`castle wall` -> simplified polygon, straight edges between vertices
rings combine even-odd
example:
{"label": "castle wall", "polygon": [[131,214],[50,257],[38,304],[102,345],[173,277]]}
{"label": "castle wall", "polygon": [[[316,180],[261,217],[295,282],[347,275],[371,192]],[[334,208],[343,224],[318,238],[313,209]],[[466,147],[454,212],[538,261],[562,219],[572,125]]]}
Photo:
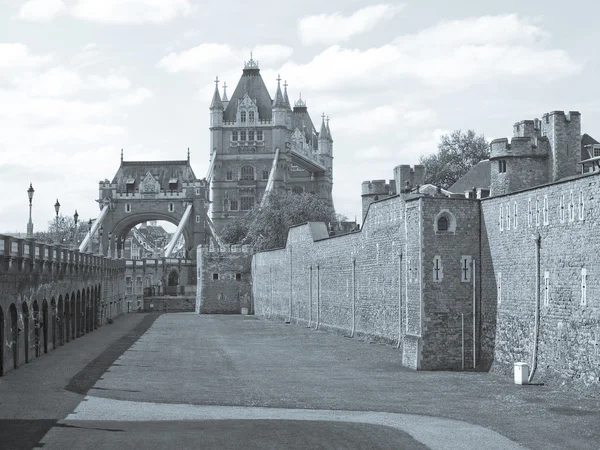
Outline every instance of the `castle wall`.
{"label": "castle wall", "polygon": [[241,314],[242,308],[246,308],[246,313],[252,313],[251,290],[252,292],[251,266],[252,256],[250,247],[241,245],[225,246],[218,249],[212,249],[205,245],[198,247],[197,258],[197,272],[198,284],[196,294],[195,311],[201,314]]}
{"label": "castle wall", "polygon": [[[482,303],[484,307],[484,325],[492,331],[491,317],[497,316],[495,343],[488,341],[484,345],[487,352],[494,346],[494,371],[511,375],[514,362],[521,361],[532,363],[536,293],[536,245],[532,235],[539,233],[541,237],[540,260],[540,304],[539,348],[536,381],[560,382],[573,381],[575,386],[600,389],[600,259],[597,226],[600,220],[600,211],[597,207],[597,193],[600,186],[600,177],[594,174],[567,182],[553,184],[510,195],[486,199],[481,202],[482,214]],[[582,303],[582,282],[586,287],[586,303]],[[580,216],[580,191],[583,199],[583,208]],[[515,227],[515,204],[517,209],[517,222]],[[587,277],[581,274],[585,268]],[[545,281],[547,272],[548,288]]]}

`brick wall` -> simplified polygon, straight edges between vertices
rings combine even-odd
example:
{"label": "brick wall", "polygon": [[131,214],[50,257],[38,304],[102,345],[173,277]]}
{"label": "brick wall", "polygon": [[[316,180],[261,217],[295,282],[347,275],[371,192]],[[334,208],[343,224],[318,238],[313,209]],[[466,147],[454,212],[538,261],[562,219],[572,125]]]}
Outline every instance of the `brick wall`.
{"label": "brick wall", "polygon": [[[536,380],[557,383],[573,381],[575,386],[599,389],[600,363],[600,260],[597,227],[600,218],[599,197],[600,179],[596,174],[569,181],[552,184],[510,195],[482,200],[482,237],[483,277],[484,334],[495,331],[495,344],[488,336],[485,350],[494,354],[493,370],[508,374],[512,373],[513,363],[517,361],[532,362],[536,297],[536,245],[532,235],[538,232],[541,238],[540,259],[540,303],[539,349]],[[582,305],[582,268],[587,272],[586,286],[587,302]],[[545,305],[546,290],[545,275],[548,271],[548,301]],[[573,221],[570,216],[571,192],[573,192]],[[580,191],[583,199],[583,209],[580,216]],[[529,220],[528,206],[531,198],[532,214]],[[517,207],[517,227],[514,222],[515,203]],[[545,197],[547,202],[547,221],[544,212]],[[536,212],[536,198],[541,212]],[[507,208],[510,208],[510,228]]]}
{"label": "brick wall", "polygon": [[220,251],[211,250],[208,246],[200,246],[197,255],[197,267],[198,285],[195,306],[195,312],[203,314],[240,314],[245,307],[248,313],[252,313],[251,291],[252,293],[251,264],[252,258],[250,246],[233,245],[221,247]]}

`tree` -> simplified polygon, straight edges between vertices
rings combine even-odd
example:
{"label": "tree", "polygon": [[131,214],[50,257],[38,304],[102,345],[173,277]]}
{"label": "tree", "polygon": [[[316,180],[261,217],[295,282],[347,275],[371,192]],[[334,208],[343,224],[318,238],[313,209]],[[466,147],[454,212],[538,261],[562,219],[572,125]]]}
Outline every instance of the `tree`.
{"label": "tree", "polygon": [[489,145],[484,136],[485,135],[476,135],[475,131],[469,129],[465,134],[460,130],[455,130],[450,134],[442,135],[438,147],[438,153],[420,157],[419,163],[425,166],[426,170],[426,178],[425,182],[437,186],[447,189],[463,176],[475,165],[479,162],[489,158]]}
{"label": "tree", "polygon": [[285,246],[289,227],[311,221],[318,221],[327,223],[335,221],[335,213],[332,207],[328,205],[314,194],[306,193],[296,194],[284,189],[278,189],[271,192],[264,206],[257,205],[245,216],[237,219],[223,229],[221,236],[228,243],[252,244],[258,250],[266,250]]}
{"label": "tree", "polygon": [[[39,231],[34,233],[34,238],[38,241],[44,243],[53,243],[57,242],[64,245],[74,245],[76,232],[74,218],[71,216],[65,216],[61,214],[55,219],[48,221],[48,227],[47,231]],[[85,237],[88,231],[88,224],[86,223],[78,222],[77,229],[77,242],[80,244]]]}

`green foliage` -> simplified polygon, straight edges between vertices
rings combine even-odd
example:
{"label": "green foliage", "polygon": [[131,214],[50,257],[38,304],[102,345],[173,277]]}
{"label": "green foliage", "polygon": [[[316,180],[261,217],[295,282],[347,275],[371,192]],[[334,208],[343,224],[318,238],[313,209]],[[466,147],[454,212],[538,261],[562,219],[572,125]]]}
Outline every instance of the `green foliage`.
{"label": "green foliage", "polygon": [[475,131],[469,129],[465,134],[460,130],[456,130],[449,134],[441,136],[438,146],[438,153],[420,157],[419,163],[425,166],[426,170],[426,178],[425,182],[447,189],[468,172],[478,162],[489,158],[489,144],[483,135],[476,135]]}
{"label": "green foliage", "polygon": [[308,193],[296,194],[283,189],[278,189],[271,192],[264,206],[258,205],[245,216],[237,219],[222,230],[221,237],[228,243],[252,244],[258,250],[264,250],[284,247],[287,237],[288,229],[292,226],[312,221],[318,221],[327,223],[335,221],[335,211],[316,195]]}
{"label": "green foliage", "polygon": [[63,216],[61,213],[58,217],[58,221],[55,219],[48,221],[48,229],[45,231],[39,231],[34,233],[34,238],[38,241],[44,243],[53,243],[58,242],[64,245],[75,245],[75,236],[77,233],[77,242],[81,243],[88,231],[88,224],[86,223],[78,222],[76,232],[74,218],[71,216]]}

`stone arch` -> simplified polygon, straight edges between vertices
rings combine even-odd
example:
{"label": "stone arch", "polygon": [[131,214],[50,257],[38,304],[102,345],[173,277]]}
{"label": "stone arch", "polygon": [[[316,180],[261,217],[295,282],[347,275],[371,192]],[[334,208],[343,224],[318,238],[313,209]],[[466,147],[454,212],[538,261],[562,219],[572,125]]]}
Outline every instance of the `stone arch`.
{"label": "stone arch", "polygon": [[37,300],[34,300],[32,304],[33,316],[34,341],[34,353],[36,358],[40,356],[41,337],[40,336],[40,315],[39,306]]}
{"label": "stone arch", "polygon": [[22,318],[23,322],[24,344],[24,349],[25,363],[29,363],[29,323],[30,319],[29,314],[29,308],[25,300],[22,304]]}
{"label": "stone arch", "polygon": [[19,339],[18,318],[18,314],[17,309],[14,303],[12,303],[9,308],[10,319],[11,325],[11,344],[12,350],[13,368],[17,369],[18,365],[18,358],[19,354],[18,349]]}
{"label": "stone arch", "polygon": [[3,376],[4,372],[4,353],[5,339],[4,335],[5,331],[4,318],[4,314],[1,305],[0,306],[0,377]]}
{"label": "stone arch", "polygon": [[434,228],[434,232],[437,234],[454,234],[456,230],[456,218],[454,214],[447,209],[441,209],[439,213],[435,217],[433,222]]}
{"label": "stone arch", "polygon": [[65,324],[65,310],[62,295],[60,295],[58,302],[56,316],[56,321],[58,324],[57,329],[59,340],[59,345],[64,345],[65,333],[64,334]]}
{"label": "stone arch", "polygon": [[44,353],[48,353],[48,303],[45,298],[42,303],[42,310],[41,325],[42,329],[43,349]]}
{"label": "stone arch", "polygon": [[167,280],[167,285],[170,286],[178,286],[179,284],[179,273],[176,268],[172,268],[169,272],[169,274]]}
{"label": "stone arch", "polygon": [[71,331],[71,336],[73,340],[77,337],[76,334],[76,326],[77,322],[76,311],[76,303],[75,292],[72,292],[70,298],[70,306],[71,318],[70,322],[71,328],[70,333]]}
{"label": "stone arch", "polygon": [[53,296],[51,299],[50,305],[52,317],[52,349],[56,349],[57,327],[58,322],[57,321],[58,317],[58,313],[56,300]]}
{"label": "stone arch", "polygon": [[[112,242],[113,252],[113,256],[116,248],[116,241],[124,240],[132,228],[144,222],[163,220],[178,226],[181,219],[181,217],[175,215],[178,213],[169,213],[166,210],[164,213],[158,212],[147,212],[133,213],[129,214],[116,223],[112,228],[113,244]],[[183,230],[183,234],[185,242],[185,246],[188,251],[192,250],[194,245],[192,233],[192,228],[189,226],[185,226]],[[190,221],[193,219],[190,215]]]}
{"label": "stone arch", "polygon": [[71,305],[69,296],[67,293],[64,300],[64,321],[63,321],[65,341],[67,344],[70,340],[71,336]]}
{"label": "stone arch", "polygon": [[76,331],[75,333],[78,338],[82,335],[81,331],[82,317],[82,311],[81,292],[78,290],[76,294],[76,321],[75,319],[76,327]]}

